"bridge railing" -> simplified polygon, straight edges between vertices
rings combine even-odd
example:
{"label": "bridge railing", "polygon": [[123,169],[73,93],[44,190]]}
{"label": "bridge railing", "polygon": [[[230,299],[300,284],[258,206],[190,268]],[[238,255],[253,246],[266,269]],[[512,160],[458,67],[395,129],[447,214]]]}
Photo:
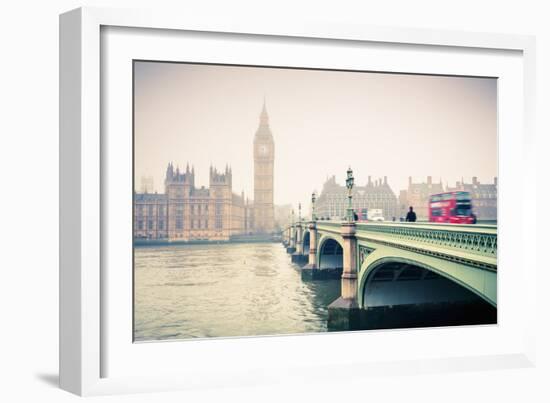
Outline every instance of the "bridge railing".
{"label": "bridge railing", "polygon": [[[470,225],[429,223],[377,222],[357,222],[356,227],[356,239],[389,245],[407,249],[420,250],[436,255],[451,255],[455,258],[470,261],[474,260],[486,267],[495,269],[497,261],[497,225]],[[316,221],[317,229],[320,233],[331,233],[335,235],[340,235],[342,221]]]}
{"label": "bridge railing", "polygon": [[[491,257],[497,257],[497,225],[473,225],[426,223],[403,223],[399,222],[375,223],[357,222],[356,226],[358,238],[371,234],[378,235],[397,240],[441,246],[466,251]],[[341,227],[342,221],[316,221],[318,231],[322,231],[337,233]],[[302,226],[308,225],[308,221],[302,221]]]}
{"label": "bridge railing", "polygon": [[356,225],[359,239],[362,233],[366,234],[379,235],[401,242],[410,242],[447,248],[483,256],[494,258],[496,259],[497,253],[497,228],[493,225],[471,225],[437,224],[430,223],[426,224],[414,224],[410,223],[406,224],[390,223],[386,224],[370,223],[360,223]]}

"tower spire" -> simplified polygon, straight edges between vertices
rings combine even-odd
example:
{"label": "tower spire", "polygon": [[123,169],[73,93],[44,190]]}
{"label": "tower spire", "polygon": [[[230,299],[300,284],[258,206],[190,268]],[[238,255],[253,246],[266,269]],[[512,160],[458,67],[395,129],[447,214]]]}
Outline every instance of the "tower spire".
{"label": "tower spire", "polygon": [[263,100],[263,105],[260,117],[260,124],[263,125],[269,125],[269,117],[267,111],[266,105],[266,101],[265,94]]}

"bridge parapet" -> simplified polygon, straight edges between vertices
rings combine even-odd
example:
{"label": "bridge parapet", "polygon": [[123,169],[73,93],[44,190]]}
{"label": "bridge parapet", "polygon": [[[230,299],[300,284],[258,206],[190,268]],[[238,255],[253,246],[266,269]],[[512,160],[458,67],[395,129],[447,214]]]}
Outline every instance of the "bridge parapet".
{"label": "bridge parapet", "polygon": [[406,240],[465,250],[470,252],[487,256],[496,256],[497,252],[497,231],[496,226],[471,226],[448,224],[437,225],[431,224],[412,224],[414,225],[392,224],[358,223],[357,226],[358,232],[383,234],[395,239]]}
{"label": "bridge parapet", "polygon": [[496,270],[497,262],[497,231],[496,226],[481,226],[446,224],[420,223],[415,224],[371,223],[359,223],[357,227],[357,236],[359,240],[369,241],[414,251],[481,267]]}
{"label": "bridge parapet", "polygon": [[[497,240],[497,225],[470,225],[427,223],[367,223],[357,222],[356,227],[356,236],[359,241],[374,242],[380,244],[401,248],[473,265],[484,268],[496,270],[498,245]],[[316,226],[318,234],[331,234],[339,237],[342,227],[342,221],[317,221]]]}
{"label": "bridge parapet", "polygon": [[316,223],[318,231],[326,233],[329,233],[340,234],[341,230],[341,227],[343,222],[335,221],[317,221]]}

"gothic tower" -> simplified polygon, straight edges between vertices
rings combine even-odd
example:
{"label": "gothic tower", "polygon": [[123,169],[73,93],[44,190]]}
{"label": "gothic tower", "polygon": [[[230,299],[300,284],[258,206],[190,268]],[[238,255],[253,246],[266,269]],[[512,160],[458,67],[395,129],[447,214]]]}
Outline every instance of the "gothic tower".
{"label": "gothic tower", "polygon": [[260,123],[254,138],[254,147],[253,151],[254,157],[254,231],[260,233],[271,233],[274,229],[274,151],[274,143],[272,134],[269,125],[269,120],[264,99],[263,108],[260,117]]}

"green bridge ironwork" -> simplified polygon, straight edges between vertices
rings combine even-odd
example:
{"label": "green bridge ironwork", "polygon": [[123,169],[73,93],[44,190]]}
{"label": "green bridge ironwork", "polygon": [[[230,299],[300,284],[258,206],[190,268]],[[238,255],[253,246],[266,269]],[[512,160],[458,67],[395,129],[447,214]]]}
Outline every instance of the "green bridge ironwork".
{"label": "green bridge ironwork", "polygon": [[363,308],[365,289],[370,276],[378,268],[387,263],[404,263],[416,266],[438,274],[471,291],[496,308],[497,304],[497,225],[471,225],[424,223],[378,222],[299,221],[288,226],[283,232],[283,242],[292,255],[293,261],[307,263],[301,270],[309,276],[321,278],[324,270],[322,263],[324,245],[328,242],[337,243],[342,249],[342,267],[338,274],[342,279],[342,294],[339,304],[335,302],[336,307]]}

